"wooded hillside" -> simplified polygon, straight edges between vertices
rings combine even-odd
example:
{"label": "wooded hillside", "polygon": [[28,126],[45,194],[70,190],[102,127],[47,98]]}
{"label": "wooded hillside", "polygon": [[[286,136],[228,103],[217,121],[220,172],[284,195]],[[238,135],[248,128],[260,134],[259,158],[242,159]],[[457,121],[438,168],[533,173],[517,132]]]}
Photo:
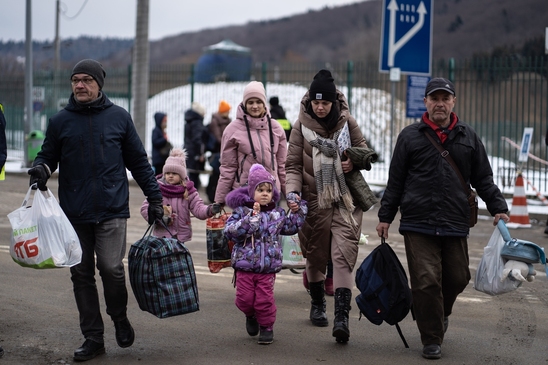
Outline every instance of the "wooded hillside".
{"label": "wooded hillside", "polygon": [[[368,60],[378,62],[382,16],[382,0],[372,0],[339,7],[334,7],[267,21],[251,22],[241,26],[230,26],[174,35],[151,43],[150,61],[152,65],[186,63],[196,62],[204,47],[229,39],[252,50],[254,61],[275,63],[282,62],[333,62],[351,60]],[[436,0],[434,4],[433,51],[434,60],[452,57],[459,59],[468,58],[480,54],[512,53],[521,54],[525,46],[531,52],[543,54],[545,28],[548,24],[548,0]],[[99,58],[107,67],[120,67],[130,64],[132,41],[127,39],[81,37],[81,38],[62,40],[61,60],[64,67],[70,67],[81,58]],[[0,43],[0,71],[5,70],[17,56],[24,56],[24,42]],[[51,43],[34,43],[34,60],[37,68],[51,68],[53,59],[53,48]]]}

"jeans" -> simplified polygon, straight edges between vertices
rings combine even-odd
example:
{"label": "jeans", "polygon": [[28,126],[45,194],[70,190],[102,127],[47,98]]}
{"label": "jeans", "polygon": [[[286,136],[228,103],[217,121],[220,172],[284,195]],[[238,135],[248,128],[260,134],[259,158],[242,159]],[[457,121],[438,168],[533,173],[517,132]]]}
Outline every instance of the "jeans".
{"label": "jeans", "polygon": [[444,317],[448,317],[452,313],[452,309],[457,297],[466,287],[470,280],[469,261],[467,241],[467,237],[442,237],[407,231],[403,232],[413,300],[413,310],[423,345],[436,344],[442,345],[444,334]]}
{"label": "jeans", "polygon": [[82,249],[82,259],[80,264],[71,267],[71,279],[73,283],[73,289],[79,314],[81,331],[85,338],[98,342],[103,342],[104,326],[100,311],[99,298],[95,276],[95,256],[97,260],[97,267],[102,280],[107,313],[113,321],[124,320],[126,316],[128,297],[123,260],[126,249],[126,240],[127,220],[123,218],[116,218],[96,224],[75,224],[74,227],[79,237]]}

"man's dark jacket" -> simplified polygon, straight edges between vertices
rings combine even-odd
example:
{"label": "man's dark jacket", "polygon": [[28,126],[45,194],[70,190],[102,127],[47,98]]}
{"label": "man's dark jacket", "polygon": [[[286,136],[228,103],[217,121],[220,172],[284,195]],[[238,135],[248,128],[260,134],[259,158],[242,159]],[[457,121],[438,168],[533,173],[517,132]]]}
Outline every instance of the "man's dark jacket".
{"label": "man's dark jacket", "polygon": [[33,164],[46,163],[52,172],[59,167],[59,198],[61,207],[71,222],[75,224],[88,223],[96,223],[115,218],[126,218],[130,217],[129,204],[129,186],[126,168],[131,172],[133,178],[141,188],[148,199],[163,199],[145,151],[129,113],[122,108],[113,104],[103,92],[99,99],[90,106],[83,106],[77,104],[72,93],[67,107],[50,118],[42,148]]}
{"label": "man's dark jacket", "polygon": [[[391,160],[389,178],[382,200],[378,215],[380,222],[392,223],[399,206],[401,215],[400,231],[413,231],[422,233],[455,236],[466,236],[469,231],[469,222],[470,210],[465,192],[455,171],[425,135],[423,131],[430,133],[435,140],[440,141],[435,132],[424,121],[405,127],[399,135]],[[508,209],[504,197],[493,181],[493,173],[483,144],[473,129],[462,121],[458,121],[442,146],[448,151],[457,165],[465,181],[471,185],[486,204],[489,211],[493,216],[498,213],[506,213]]]}

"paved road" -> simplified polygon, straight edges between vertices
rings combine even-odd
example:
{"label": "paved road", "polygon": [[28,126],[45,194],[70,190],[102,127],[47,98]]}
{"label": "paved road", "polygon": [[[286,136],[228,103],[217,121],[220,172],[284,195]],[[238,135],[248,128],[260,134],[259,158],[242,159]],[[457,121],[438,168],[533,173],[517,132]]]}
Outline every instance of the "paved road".
{"label": "paved road", "polygon": [[[216,274],[209,273],[206,262],[205,235],[205,221],[193,220],[194,238],[188,244],[194,259],[200,291],[200,312],[161,320],[139,309],[128,283],[130,293],[128,314],[136,330],[136,343],[128,349],[117,348],[111,321],[106,317],[106,354],[88,362],[92,364],[141,364],[145,365],[190,364],[420,364],[427,362],[420,355],[422,347],[416,326],[410,315],[400,324],[411,348],[405,349],[395,328],[386,324],[375,326],[366,319],[360,319],[353,300],[350,322],[351,337],[347,345],[337,344],[331,334],[333,298],[327,298],[330,327],[323,328],[313,327],[308,320],[309,298],[302,285],[301,276],[285,270],[278,275],[275,291],[278,309],[274,344],[262,347],[246,334],[244,317],[235,306],[231,268]],[[10,223],[5,215],[20,205],[27,190],[28,176],[19,174],[8,174],[6,180],[0,182],[0,343],[6,352],[0,365],[72,364],[72,353],[83,341],[78,325],[78,316],[73,296],[68,269],[35,270],[21,267],[14,263],[9,254]],[[548,364],[548,281],[541,267],[537,264],[537,282],[526,284],[514,292],[496,297],[491,297],[474,290],[471,282],[456,304],[442,350],[444,364]],[[472,274],[474,274],[485,246],[493,230],[492,221],[480,219],[469,239]],[[128,247],[142,236],[147,223],[140,217],[139,208],[144,197],[137,186],[131,185],[131,215],[128,232]],[[375,235],[376,213],[375,209],[364,215],[363,233],[369,235],[369,245],[360,246],[359,264],[380,241]],[[543,225],[535,225],[529,229],[510,231],[513,235],[548,247]],[[403,238],[397,232],[397,222],[392,228],[389,241],[406,268]],[[54,178],[48,185],[57,196],[57,185]],[[353,288],[354,298],[359,292]]]}

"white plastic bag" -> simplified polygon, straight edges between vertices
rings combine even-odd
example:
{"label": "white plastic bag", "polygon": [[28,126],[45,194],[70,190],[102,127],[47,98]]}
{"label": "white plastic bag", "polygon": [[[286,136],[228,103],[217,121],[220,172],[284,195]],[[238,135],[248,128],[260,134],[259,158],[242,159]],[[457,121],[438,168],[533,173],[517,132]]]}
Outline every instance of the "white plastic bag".
{"label": "white plastic bag", "polygon": [[32,205],[27,206],[33,190],[31,186],[28,191],[21,207],[8,214],[13,231],[11,236],[10,253],[14,261],[22,266],[40,269],[62,267],[70,267],[81,262],[82,253],[79,239],[73,227],[50,190],[45,191],[35,190]]}
{"label": "white plastic bag", "polygon": [[303,256],[299,241],[298,234],[293,234],[295,235],[287,236],[279,235],[282,246],[283,255],[282,268],[285,269],[304,269],[306,264],[306,260]]}
{"label": "white plastic bag", "polygon": [[477,290],[493,296],[510,292],[516,289],[521,285],[521,281],[515,281],[508,278],[501,280],[503,276],[504,264],[505,263],[500,253],[502,248],[505,243],[499,229],[495,227],[494,231],[487,245],[484,249],[484,253],[478,266],[474,283],[474,288]]}

